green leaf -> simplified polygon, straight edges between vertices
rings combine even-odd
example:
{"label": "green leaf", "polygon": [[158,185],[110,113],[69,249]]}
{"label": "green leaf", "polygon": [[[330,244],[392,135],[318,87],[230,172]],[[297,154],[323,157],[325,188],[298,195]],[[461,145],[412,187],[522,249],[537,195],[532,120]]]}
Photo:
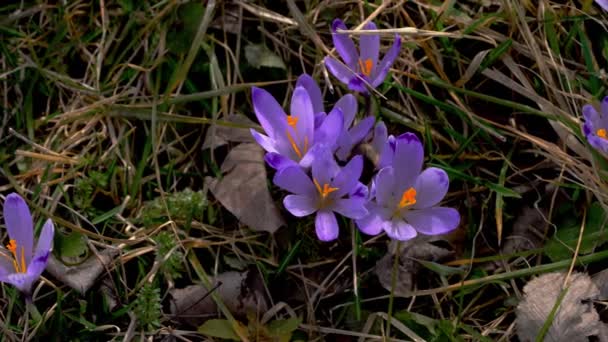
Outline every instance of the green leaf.
{"label": "green leaf", "polygon": [[245,47],[245,56],[249,64],[255,68],[266,67],[286,69],[285,63],[283,61],[279,56],[271,51],[262,44],[250,44]]}
{"label": "green leaf", "polygon": [[465,269],[458,267],[454,267],[442,265],[438,263],[425,260],[413,259],[425,267],[434,272],[442,276],[447,276],[457,274],[461,274],[465,273]]}
{"label": "green leaf", "polygon": [[233,330],[231,325],[229,321],[224,319],[213,319],[207,321],[202,325],[198,328],[198,332],[202,334],[207,336],[220,338],[234,340],[239,341],[239,338]]}
{"label": "green leaf", "polygon": [[[608,241],[608,232],[605,228],[607,216],[600,204],[595,201],[590,207],[588,211],[579,251],[579,254],[583,255],[593,252],[593,249]],[[547,243],[545,247],[545,254],[554,262],[571,258],[578,242],[581,226],[579,223],[578,224],[559,229],[556,233]]]}
{"label": "green leaf", "polygon": [[283,336],[290,336],[298,327],[302,320],[298,317],[293,317],[295,318],[291,318],[283,320],[275,320],[269,323],[267,327],[269,335],[276,337]]}
{"label": "green leaf", "polygon": [[67,235],[60,234],[56,234],[54,240],[55,246],[55,250],[61,258],[76,258],[86,254],[88,250],[87,241],[86,237],[82,234],[74,231]]}
{"label": "green leaf", "polygon": [[168,32],[167,43],[168,49],[172,52],[178,54],[186,54],[189,50],[193,41],[204,13],[204,8],[202,4],[197,2],[189,2],[179,7],[176,20],[172,25],[172,29]]}

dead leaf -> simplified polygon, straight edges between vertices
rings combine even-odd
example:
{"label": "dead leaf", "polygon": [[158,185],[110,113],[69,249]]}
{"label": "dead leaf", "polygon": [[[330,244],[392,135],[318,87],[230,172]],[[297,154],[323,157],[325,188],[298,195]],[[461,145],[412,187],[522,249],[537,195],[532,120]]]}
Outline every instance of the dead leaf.
{"label": "dead leaf", "polygon": [[606,270],[601,271],[593,276],[592,279],[593,283],[597,286],[600,292],[600,297],[604,300],[608,299],[608,269],[604,269]]}
{"label": "dead leaf", "polygon": [[502,254],[512,254],[517,252],[524,251],[541,247],[545,237],[546,218],[548,214],[548,210],[529,207],[524,207],[513,224],[512,232],[504,238],[504,244],[502,248]]}
{"label": "dead leaf", "polygon": [[111,263],[114,258],[118,253],[118,251],[113,249],[107,249],[97,254],[92,254],[83,262],[74,266],[69,266],[58,260],[52,255],[51,255],[46,269],[56,278],[77,291],[82,294],[86,293],[94,283],[97,278],[104,272],[106,267]]}
{"label": "dead leaf", "polygon": [[285,224],[270,194],[268,187],[266,170],[263,158],[263,151],[257,144],[245,143],[237,146],[229,152],[221,167],[221,171],[225,173],[222,179],[207,177],[205,181],[215,198],[244,224],[256,231],[266,231],[273,233],[281,226]]}
{"label": "dead leaf", "polygon": [[391,282],[395,255],[399,256],[397,280],[394,292],[394,296],[408,296],[413,289],[416,277],[420,271],[424,268],[416,259],[421,260],[437,262],[453,255],[453,251],[447,249],[434,244],[438,241],[444,241],[439,237],[423,236],[419,235],[416,238],[400,243],[400,253],[397,253],[397,243],[392,240],[389,246],[389,252],[381,259],[377,263],[374,272],[378,277],[381,284],[387,291],[391,291]]}
{"label": "dead leaf", "polygon": [[[256,270],[241,272],[232,271],[219,274],[212,283],[212,288],[233,315],[240,317],[245,317],[248,311],[256,313],[265,313],[268,307],[265,298],[264,293],[263,280]],[[178,319],[195,327],[197,327],[209,318],[217,316],[217,306],[210,294],[209,289],[202,285],[192,285],[182,289],[174,289],[170,290],[171,300],[171,313]]]}
{"label": "dead leaf", "polygon": [[262,44],[250,44],[244,47],[245,52],[245,56],[248,63],[255,68],[266,67],[278,68],[282,69],[286,69],[285,63],[283,61],[280,56],[275,53]]}
{"label": "dead leaf", "polygon": [[[205,138],[203,145],[203,150],[211,148],[212,149],[225,145],[229,142],[252,143],[255,141],[252,136],[249,128],[242,128],[217,125],[214,128],[214,135],[208,134]],[[233,114],[232,115],[224,116],[222,120],[228,122],[253,127],[259,126],[243,115],[239,115]]]}
{"label": "dead leaf", "polygon": [[[598,298],[600,291],[591,280],[587,274],[581,273],[573,273],[570,277],[569,287],[556,313],[551,326],[545,336],[545,341],[581,341],[581,337],[599,336],[604,324],[599,320],[599,316],[590,300]],[[516,325],[518,337],[522,342],[535,341],[537,336],[552,310],[561,291],[564,280],[565,274],[556,272],[543,275],[528,282],[524,288],[524,299],[518,306],[516,310]]]}

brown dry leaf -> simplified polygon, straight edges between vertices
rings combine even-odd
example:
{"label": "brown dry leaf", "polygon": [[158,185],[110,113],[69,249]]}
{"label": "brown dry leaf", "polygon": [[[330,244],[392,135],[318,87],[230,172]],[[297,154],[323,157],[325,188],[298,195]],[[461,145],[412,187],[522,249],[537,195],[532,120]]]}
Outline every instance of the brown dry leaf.
{"label": "brown dry leaf", "polygon": [[[214,128],[214,135],[210,134],[206,135],[203,145],[203,149],[213,149],[225,145],[229,142],[252,143],[255,141],[252,136],[249,128],[232,127],[216,125]],[[255,127],[258,126],[244,115],[231,114],[223,117],[223,121],[237,124],[245,126]]]}
{"label": "brown dry leaf", "polygon": [[[570,277],[570,284],[564,297],[556,313],[551,326],[545,336],[545,341],[581,341],[583,337],[594,336],[598,337],[603,334],[604,324],[599,320],[599,316],[590,300],[598,298],[600,292],[587,274],[581,273],[573,273]],[[565,273],[556,272],[543,275],[530,281],[524,288],[524,299],[518,306],[516,310],[516,324],[518,337],[522,342],[535,341],[539,332],[543,326],[553,308],[562,289]]]}
{"label": "brown dry leaf", "polygon": [[381,259],[377,263],[374,272],[378,277],[381,284],[387,291],[391,291],[391,284],[394,261],[394,257],[398,254],[399,258],[397,279],[394,291],[394,296],[408,296],[413,289],[416,275],[420,272],[423,266],[414,259],[437,262],[453,255],[453,251],[437,246],[432,243],[443,239],[437,237],[423,236],[419,235],[414,239],[400,243],[400,253],[396,253],[397,242],[392,241],[389,246],[389,252]]}
{"label": "brown dry leaf", "polygon": [[[264,313],[268,307],[265,299],[264,292],[263,281],[256,270],[249,270],[251,271],[239,272],[232,271],[219,274],[212,282],[212,289],[216,287],[215,292],[234,316],[244,317],[248,311]],[[216,303],[210,295],[209,289],[202,285],[192,285],[182,289],[174,289],[170,290],[171,300],[171,313],[177,319],[193,326],[197,327],[210,317],[216,316],[218,311]]]}
{"label": "brown dry leaf", "polygon": [[85,294],[95,282],[95,281],[105,270],[110,264],[119,251],[112,249],[107,249],[95,255],[91,255],[83,262],[74,266],[68,266],[51,255],[46,270],[56,278],[80,293]]}
{"label": "brown dry leaf", "polygon": [[244,224],[256,231],[263,231],[274,232],[285,223],[270,195],[267,183],[267,176],[263,158],[263,150],[255,143],[245,143],[237,146],[230,151],[222,165],[220,170],[225,173],[222,179],[207,177],[205,181],[215,198]]}

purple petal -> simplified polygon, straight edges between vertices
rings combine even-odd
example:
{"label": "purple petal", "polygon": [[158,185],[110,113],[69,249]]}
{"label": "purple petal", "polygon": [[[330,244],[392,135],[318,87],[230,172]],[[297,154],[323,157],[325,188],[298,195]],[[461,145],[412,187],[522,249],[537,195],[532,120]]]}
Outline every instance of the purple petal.
{"label": "purple petal", "polygon": [[268,152],[274,152],[276,153],[277,151],[275,147],[275,141],[267,136],[259,133],[255,130],[254,129],[250,129],[250,131],[253,137],[256,141],[262,148]]}
{"label": "purple petal", "polygon": [[417,234],[416,230],[409,224],[404,221],[400,219],[394,219],[390,221],[384,221],[383,228],[389,237],[396,240],[405,241],[414,238]]}
{"label": "purple petal", "polygon": [[405,133],[398,137],[396,142],[395,153],[393,161],[394,174],[399,177],[399,181],[396,185],[396,192],[399,194],[408,188],[413,186],[417,176],[420,174],[422,168],[424,156],[423,146],[414,133]]}
{"label": "purple petal", "polygon": [[265,154],[264,158],[267,164],[274,169],[278,171],[291,166],[299,166],[298,163],[287,157],[278,153],[270,152]]}
{"label": "purple petal", "polygon": [[336,198],[338,198],[353,191],[359,182],[360,177],[363,169],[363,159],[359,154],[350,160],[335,176],[332,186],[339,188],[334,193]]}
{"label": "purple petal", "polygon": [[327,146],[335,146],[338,138],[343,130],[343,124],[344,120],[342,111],[338,108],[334,108],[325,119],[319,128],[315,131],[315,135],[314,140],[315,144],[323,144]]}
{"label": "purple petal", "polygon": [[364,217],[368,214],[368,210],[364,207],[367,201],[363,198],[355,197],[357,198],[340,199],[336,200],[334,204],[331,209],[336,212],[345,217],[353,219],[360,219]]}
{"label": "purple petal", "polygon": [[423,171],[416,180],[414,187],[416,191],[416,202],[412,208],[417,209],[422,209],[434,206],[440,202],[445,196],[449,187],[449,179],[446,172],[440,168],[431,167]]}
{"label": "purple petal", "polygon": [[27,272],[36,278],[39,277],[46,267],[46,266],[50,252],[53,246],[54,232],[54,225],[50,218],[45,223],[39,236],[34,256],[30,264],[28,265]]}
{"label": "purple petal", "polygon": [[357,65],[359,57],[354,43],[350,37],[346,34],[342,33],[342,34],[335,32],[339,29],[347,29],[346,25],[339,19],[335,19],[332,23],[332,39],[335,47],[342,59],[352,70],[356,70]]}
{"label": "purple petal", "polygon": [[596,3],[600,6],[606,11],[608,11],[608,0],[595,0]]}
{"label": "purple petal", "polygon": [[358,106],[356,98],[351,94],[347,94],[339,99],[334,106],[334,108],[338,108],[342,110],[342,112],[344,119],[344,130],[348,130],[350,127],[354,119],[357,112]]}
{"label": "purple petal", "polygon": [[328,70],[341,82],[348,85],[350,81],[355,75],[353,71],[349,69],[343,64],[334,58],[328,56],[324,58],[324,63]]}
{"label": "purple petal", "polygon": [[[598,113],[595,108],[591,105],[587,104],[588,105],[583,106],[582,110],[584,118],[586,123],[590,123],[591,127],[593,130],[597,129],[600,123],[600,117]],[[593,133],[595,133],[594,130]]]}
{"label": "purple petal", "polygon": [[31,289],[33,282],[39,277],[34,277],[27,273],[13,273],[0,276],[0,282],[8,283],[14,286],[23,293],[27,294],[31,294]]}
{"label": "purple petal", "polygon": [[393,194],[395,186],[395,179],[394,170],[390,165],[380,170],[377,174],[374,180],[375,190],[375,194],[376,202],[381,206],[389,206],[396,205],[396,203],[390,203],[396,201]]}
{"label": "purple petal", "polygon": [[374,129],[374,135],[371,144],[375,151],[379,154],[381,153],[387,141],[388,136],[387,133],[387,128],[384,122],[383,121],[379,121],[376,125]]}
{"label": "purple petal", "polygon": [[350,130],[351,139],[353,144],[357,144],[361,141],[368,135],[374,124],[375,118],[370,116],[363,119]]}
{"label": "purple petal", "polygon": [[4,205],[4,218],[10,240],[16,240],[17,248],[17,252],[20,257],[22,252],[28,265],[32,257],[33,243],[33,220],[29,209],[26,203],[22,197],[16,193],[11,193],[6,198]]}
{"label": "purple petal", "polygon": [[307,170],[310,169],[315,159],[319,157],[320,155],[322,156],[328,149],[328,147],[324,144],[315,144],[307,153],[303,156],[299,163],[300,167]]}
{"label": "purple petal", "polygon": [[278,171],[273,178],[273,183],[279,187],[294,194],[310,197],[314,197],[316,194],[316,189],[314,185],[310,180],[309,176],[298,166],[291,166]]}
{"label": "purple petal", "polygon": [[299,147],[303,149],[305,145],[304,140],[308,138],[308,146],[313,145],[314,121],[315,115],[310,97],[305,88],[301,87],[297,87],[292,95],[290,111],[292,116],[297,118],[296,131],[294,136],[300,141]]}
{"label": "purple petal", "polygon": [[367,207],[368,209],[368,215],[362,218],[363,219],[356,220],[356,224],[360,231],[368,235],[378,235],[382,231],[383,227],[386,223],[385,220],[380,213],[380,208],[370,202]]}
{"label": "purple petal", "polygon": [[380,155],[378,163],[377,168],[380,169],[387,166],[392,166],[396,147],[396,143],[397,139],[392,135],[388,136],[384,145],[380,150]]}
{"label": "purple petal", "polygon": [[327,116],[325,112],[315,113],[314,126],[316,130],[323,122],[326,117]]}
{"label": "purple petal", "polygon": [[396,35],[395,37],[395,41],[389,50],[379,64],[375,70],[377,72],[373,75],[373,79],[371,83],[373,87],[376,87],[382,83],[388,74],[389,70],[399,54],[401,46],[401,40],[400,36]]}
{"label": "purple petal", "polygon": [[[363,63],[369,58],[372,62],[373,67],[371,74],[374,74],[374,69],[378,63],[380,43],[380,38],[378,34],[372,35],[360,35],[360,58]],[[377,28],[373,22],[369,22],[362,28],[365,30],[376,30]]]}
{"label": "purple petal", "polygon": [[362,183],[358,182],[354,188],[354,189],[347,195],[352,198],[356,197],[363,198],[367,200],[369,199],[369,190],[367,186],[366,186]]}
{"label": "purple petal", "polygon": [[340,171],[340,167],[339,167],[330,151],[326,149],[324,152],[318,154],[313,162],[312,167],[312,173],[313,179],[317,181],[322,188],[324,184],[332,184],[334,178]]}
{"label": "purple petal", "polygon": [[608,140],[599,137],[594,134],[587,136],[587,139],[590,145],[599,151],[607,155],[608,155]]}
{"label": "purple petal", "polygon": [[299,195],[287,195],[284,200],[283,203],[286,209],[293,215],[297,217],[302,217],[307,216],[313,213],[317,210],[316,199],[307,196]]}
{"label": "purple petal", "polygon": [[296,84],[296,87],[303,87],[308,92],[313,108],[314,113],[316,114],[324,111],[323,102],[323,98],[321,90],[316,82],[309,74],[303,74],[298,77]]}
{"label": "purple petal", "polygon": [[361,92],[361,93],[365,94],[369,93],[367,88],[366,83],[362,78],[357,76],[353,76],[349,81],[347,85],[349,89],[357,92]]}
{"label": "purple petal", "polygon": [[287,127],[285,119],[285,112],[271,94],[261,88],[253,87],[252,90],[252,99],[255,115],[266,133],[270,138],[275,139],[286,131]]}
{"label": "purple petal", "polygon": [[339,228],[336,217],[333,212],[329,211],[320,211],[316,213],[315,224],[315,228],[317,236],[321,241],[328,241],[335,240],[338,236],[339,232]]}
{"label": "purple petal", "polygon": [[418,210],[411,210],[404,213],[404,219],[410,224],[419,232],[426,235],[435,235],[444,234],[456,228],[460,222],[460,216],[457,210],[453,208],[441,207],[434,207]]}
{"label": "purple petal", "polygon": [[4,249],[0,248],[0,276],[8,274],[15,272],[15,269],[13,263],[12,264],[13,257],[10,252]]}

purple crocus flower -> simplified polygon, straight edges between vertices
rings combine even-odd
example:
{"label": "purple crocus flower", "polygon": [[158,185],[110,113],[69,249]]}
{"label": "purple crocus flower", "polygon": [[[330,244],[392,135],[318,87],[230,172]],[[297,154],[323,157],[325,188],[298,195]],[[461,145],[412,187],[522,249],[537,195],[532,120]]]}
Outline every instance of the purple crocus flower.
{"label": "purple crocus flower", "polygon": [[596,109],[591,105],[585,105],[582,110],[585,121],[583,125],[583,133],[591,146],[608,156],[608,96],[602,100],[600,107],[601,113],[598,113]]}
{"label": "purple crocus flower", "polygon": [[36,247],[34,250],[33,223],[31,214],[27,205],[22,197],[15,193],[11,193],[6,198],[4,205],[4,219],[10,240],[5,249],[0,249],[0,281],[11,284],[16,287],[27,296],[31,295],[31,289],[32,285],[40,276],[46,267],[52,246],[54,233],[54,226],[50,218],[45,222]]}
{"label": "purple crocus flower", "polygon": [[315,224],[316,234],[321,241],[331,241],[338,237],[339,229],[337,220],[334,211],[348,218],[357,219],[365,217],[368,213],[365,207],[367,193],[358,181],[363,167],[363,160],[361,156],[355,156],[344,167],[340,168],[329,151],[325,149],[312,163],[312,179],[299,167],[292,166],[283,169],[276,174],[272,182],[293,194],[286,196],[283,202],[286,209],[293,215],[299,217],[307,216],[316,213]]}
{"label": "purple crocus flower", "polygon": [[[399,53],[401,45],[401,39],[399,35],[395,35],[395,40],[393,44],[382,60],[379,62],[380,35],[360,35],[360,47],[358,52],[352,39],[346,34],[337,33],[337,29],[348,29],[340,19],[335,19],[332,24],[332,36],[333,42],[338,53],[346,65],[331,57],[326,57],[324,61],[329,71],[339,80],[347,85],[350,90],[367,93],[366,83],[375,88],[383,82]],[[371,30],[375,30],[376,26],[372,21],[364,25],[364,29]]]}
{"label": "purple crocus flower", "polygon": [[264,90],[256,87],[252,89],[253,104],[255,113],[262,127],[267,135],[263,135],[252,129],[251,132],[254,138],[267,152],[265,159],[270,166],[278,170],[288,166],[299,165],[305,168],[309,168],[315,155],[321,146],[331,146],[335,145],[343,126],[343,115],[340,109],[335,109],[330,112],[319,127],[315,129],[315,107],[319,104],[314,104],[306,88],[302,86],[296,86],[291,101],[290,115],[287,115],[271,94]]}
{"label": "purple crocus flower", "polygon": [[447,192],[449,185],[449,180],[445,171],[432,167],[422,170],[424,155],[422,144],[414,134],[407,133],[393,140],[395,146],[391,165],[386,166],[379,171],[373,182],[373,190],[371,195],[375,198],[367,204],[369,215],[362,219],[355,221],[362,232],[371,235],[379,234],[383,229],[390,238],[398,240],[410,240],[419,233],[427,235],[436,235],[446,233],[456,228],[460,221],[460,215],[456,209],[437,206]]}
{"label": "purple crocus flower", "polygon": [[365,118],[352,127],[358,107],[356,99],[352,94],[347,94],[338,100],[335,105],[335,108],[339,108],[343,113],[344,121],[343,129],[338,139],[335,148],[336,157],[341,161],[345,161],[350,155],[354,146],[360,142],[366,137],[373,126],[375,119],[371,116]]}
{"label": "purple crocus flower", "polygon": [[595,0],[596,3],[600,6],[606,11],[608,11],[608,0]]}

